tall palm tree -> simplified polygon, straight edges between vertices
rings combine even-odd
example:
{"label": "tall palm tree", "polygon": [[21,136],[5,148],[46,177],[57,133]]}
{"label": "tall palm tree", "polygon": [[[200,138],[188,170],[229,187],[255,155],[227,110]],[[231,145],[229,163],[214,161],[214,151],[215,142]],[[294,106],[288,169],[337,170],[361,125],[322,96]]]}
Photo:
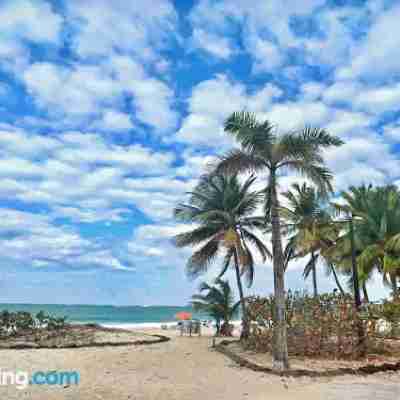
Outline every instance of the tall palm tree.
{"label": "tall palm tree", "polygon": [[[216,279],[214,285],[210,285],[205,282],[201,283],[199,289],[200,293],[192,296],[192,301],[191,303],[195,311],[201,311],[214,318],[217,326],[216,335],[217,337],[220,333],[226,335],[230,335],[229,323],[237,312],[240,304],[240,300],[235,303],[233,293],[227,280]],[[223,321],[222,327],[221,325],[221,321]]]}
{"label": "tall palm tree", "polygon": [[[382,187],[376,187],[363,185],[359,187],[352,187],[346,192],[342,193],[344,204],[333,204],[337,210],[354,218],[354,233],[359,277],[366,300],[368,297],[366,284],[376,270],[381,273],[384,282],[391,285],[394,297],[399,295],[398,282],[400,275],[400,191],[394,186],[390,185]],[[344,272],[350,270],[350,233],[347,228],[330,252],[332,257],[336,257]]]}
{"label": "tall palm tree", "polygon": [[175,237],[177,247],[198,246],[187,262],[187,274],[194,278],[206,272],[219,253],[224,256],[223,266],[219,278],[226,272],[230,265],[234,267],[242,310],[242,320],[243,324],[242,337],[248,336],[249,330],[249,322],[247,318],[245,299],[241,277],[244,276],[248,286],[253,283],[254,275],[254,260],[250,245],[260,254],[264,262],[271,255],[268,249],[258,237],[256,231],[264,227],[264,219],[253,215],[259,206],[263,196],[261,192],[250,190],[256,178],[250,177],[241,183],[236,175],[217,173],[203,176],[191,194],[188,203],[180,204],[175,208],[175,215],[180,221],[196,224],[194,228]]}
{"label": "tall palm tree", "polygon": [[[318,194],[314,187],[310,186],[305,183],[302,185],[295,183],[289,191],[283,193],[287,206],[280,205],[280,214],[285,223],[283,227],[289,235],[286,252],[291,251],[291,258],[296,258],[310,256],[309,260],[305,266],[303,273],[304,280],[312,274],[312,278],[314,298],[318,296],[316,264],[321,256],[320,252],[336,239],[339,233],[340,229],[332,220],[330,215],[323,203],[323,199]],[[327,271],[332,272],[335,278],[334,266],[327,264]],[[338,288],[341,289],[340,283]]]}
{"label": "tall palm tree", "polygon": [[217,167],[217,171],[228,171],[235,173],[251,171],[256,172],[268,172],[268,180],[264,191],[265,199],[265,213],[267,220],[272,226],[273,263],[274,277],[275,303],[275,314],[273,342],[273,365],[276,370],[283,370],[289,368],[287,345],[287,335],[285,311],[285,296],[284,273],[285,261],[282,247],[281,224],[279,213],[278,182],[280,174],[287,171],[299,173],[312,181],[321,195],[325,195],[332,190],[331,183],[331,172],[325,167],[322,155],[322,150],[334,146],[338,146],[343,143],[340,139],[331,135],[322,129],[306,128],[299,131],[277,134],[272,124],[267,120],[259,122],[254,114],[244,111],[234,113],[225,121],[225,131],[232,135],[240,145],[240,149],[234,149],[222,158]]}

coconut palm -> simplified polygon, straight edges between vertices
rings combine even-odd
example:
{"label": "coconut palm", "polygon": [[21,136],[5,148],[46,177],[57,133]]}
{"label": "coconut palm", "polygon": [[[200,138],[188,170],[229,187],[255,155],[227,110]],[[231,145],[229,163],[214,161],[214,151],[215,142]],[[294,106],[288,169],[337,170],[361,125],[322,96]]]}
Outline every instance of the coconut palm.
{"label": "coconut palm", "polygon": [[[363,185],[359,187],[352,187],[342,194],[344,204],[334,204],[335,208],[339,211],[354,218],[354,234],[359,276],[365,298],[368,299],[366,284],[376,270],[382,274],[384,282],[391,285],[394,297],[399,295],[397,285],[400,275],[400,191],[394,186],[390,185],[382,187],[376,187]],[[344,271],[350,271],[350,234],[347,228],[330,252],[332,257],[337,259]]]}
{"label": "coconut palm", "polygon": [[264,218],[253,216],[263,197],[262,192],[250,190],[256,178],[250,177],[241,183],[236,175],[217,173],[203,176],[191,194],[188,203],[178,205],[175,210],[175,216],[181,221],[197,225],[190,230],[176,236],[175,240],[178,247],[196,246],[197,248],[187,262],[187,272],[190,277],[195,278],[207,271],[209,267],[217,258],[218,254],[223,255],[223,267],[218,277],[222,277],[230,266],[234,267],[242,309],[242,318],[243,324],[242,337],[246,337],[249,331],[244,292],[241,278],[244,277],[248,287],[252,285],[254,278],[254,258],[250,247],[254,248],[264,261],[271,255],[268,249],[257,235],[257,230],[264,228]]}
{"label": "coconut palm", "polygon": [[[296,258],[310,256],[309,260],[304,268],[303,276],[306,280],[311,274],[312,278],[314,298],[318,296],[316,264],[321,256],[320,252],[336,239],[339,233],[340,228],[332,221],[331,217],[323,203],[323,199],[318,194],[314,187],[310,186],[305,183],[301,185],[294,183],[291,190],[283,193],[287,206],[281,206],[280,211],[281,217],[284,221],[284,227],[289,235],[288,243],[286,249],[286,254],[289,250],[292,254],[291,258]],[[336,272],[333,265],[329,263],[326,266],[328,273],[331,271],[334,277]],[[339,282],[339,289],[342,290]]]}
{"label": "coconut palm", "polygon": [[[216,279],[214,285],[210,285],[205,282],[201,283],[199,289],[200,293],[192,296],[192,301],[191,303],[195,311],[203,312],[214,318],[217,326],[216,335],[222,334],[224,336],[231,336],[230,327],[230,322],[237,312],[240,304],[240,300],[235,303],[233,294],[230,286],[227,280]],[[221,325],[221,321],[223,321],[222,327]]]}
{"label": "coconut palm", "polygon": [[225,131],[233,136],[240,145],[240,149],[235,149],[222,157],[216,170],[234,173],[245,172],[264,172],[268,173],[267,183],[264,190],[265,202],[265,214],[267,221],[271,223],[272,229],[273,262],[275,299],[275,314],[273,342],[273,364],[275,369],[282,370],[289,368],[285,311],[285,296],[284,273],[285,262],[282,246],[281,223],[279,212],[278,183],[280,175],[285,172],[294,172],[299,173],[312,181],[315,185],[320,195],[325,195],[332,190],[331,183],[331,174],[324,164],[321,150],[334,146],[338,146],[343,143],[340,139],[331,135],[322,129],[308,128],[288,133],[278,134],[272,124],[267,120],[259,122],[254,114],[245,111],[233,113],[225,122]]}

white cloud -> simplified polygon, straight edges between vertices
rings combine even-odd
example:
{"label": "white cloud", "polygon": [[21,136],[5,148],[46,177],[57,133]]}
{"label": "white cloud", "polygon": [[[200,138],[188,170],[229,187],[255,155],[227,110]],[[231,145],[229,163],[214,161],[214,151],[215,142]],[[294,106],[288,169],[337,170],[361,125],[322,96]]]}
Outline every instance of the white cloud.
{"label": "white cloud", "polygon": [[399,51],[397,37],[393,32],[396,32],[398,27],[398,21],[400,17],[400,7],[396,4],[379,15],[369,30],[361,46],[355,47],[351,57],[351,61],[348,66],[341,68],[338,72],[338,78],[354,78],[362,76],[366,77],[385,78],[389,75],[398,75],[400,64]]}
{"label": "white cloud", "polygon": [[[45,108],[52,114],[62,113],[68,116],[74,121],[98,115],[109,107],[116,108],[123,99],[125,94],[131,94],[134,98],[134,114],[138,120],[153,127],[158,131],[162,131],[175,127],[177,115],[172,109],[173,101],[173,92],[164,82],[148,76],[142,67],[129,57],[121,56],[110,59],[109,63],[97,65],[91,65],[77,64],[69,68],[46,62],[34,63],[25,70],[22,76],[27,89],[39,106]],[[126,130],[127,120],[115,111],[105,112],[103,122],[113,127],[123,125]]]}
{"label": "white cloud", "polygon": [[[236,32],[235,23],[240,25],[242,34],[241,38],[245,49],[254,60],[253,71],[257,72],[272,71],[279,67],[285,62],[288,49],[302,46],[303,42],[296,37],[290,26],[291,16],[302,16],[309,15],[326,1],[324,0],[311,0],[299,2],[292,1],[272,0],[267,2],[234,0],[228,3],[223,1],[213,2],[206,0],[202,0],[192,10],[189,18],[194,27],[194,31],[199,30],[207,31],[218,38],[215,42],[226,40],[231,31]],[[265,34],[267,30],[269,33],[269,37]],[[202,48],[207,48],[205,43]]]}
{"label": "white cloud", "polygon": [[322,64],[335,67],[342,64],[347,60],[356,41],[353,36],[353,32],[352,25],[359,25],[371,16],[366,7],[359,7],[344,6],[333,8],[325,8],[317,14],[315,20],[319,28],[324,33],[317,36],[302,38],[300,42],[304,47],[306,54],[306,59],[308,63],[318,66]]}
{"label": "white cloud", "polygon": [[376,118],[366,113],[354,111],[350,111],[345,109],[331,109],[331,117],[330,122],[323,126],[332,134],[338,135],[345,139],[354,136],[365,136],[371,134],[370,127],[376,122]]}
{"label": "white cloud", "polygon": [[154,225],[144,225],[135,230],[133,237],[128,243],[127,247],[132,256],[139,261],[143,261],[145,263],[157,262],[157,265],[162,267],[181,266],[186,262],[185,257],[190,255],[190,249],[177,249],[173,243],[173,239],[176,234],[183,232],[188,229],[188,226],[183,224],[165,225],[156,224]]}
{"label": "white cloud", "polygon": [[395,84],[397,85],[383,86],[375,88],[366,88],[357,94],[352,103],[357,107],[371,112],[376,114],[387,111],[393,111],[398,110],[398,105],[400,101],[400,84]]}
{"label": "white cloud", "polygon": [[191,96],[188,101],[189,115],[184,119],[180,128],[175,137],[175,140],[207,147],[212,147],[219,148],[219,151],[230,146],[233,142],[223,131],[223,121],[233,112],[247,108],[251,111],[259,112],[267,109],[271,104],[274,99],[279,98],[282,93],[280,89],[270,83],[251,94],[247,93],[246,88],[243,84],[229,80],[225,75],[221,74],[212,79],[201,82],[193,88]]}
{"label": "white cloud", "polygon": [[225,148],[231,144],[227,136],[223,130],[221,118],[217,118],[203,114],[190,114],[184,121],[175,137],[176,141],[184,142],[209,147],[221,147]]}
{"label": "white cloud", "polygon": [[40,166],[33,163],[28,160],[25,160],[17,158],[0,158],[0,176],[7,177],[21,177],[19,178],[26,177],[24,178],[31,177],[40,176],[42,172]]}
{"label": "white cloud", "polygon": [[299,101],[293,102],[277,103],[270,107],[270,111],[265,113],[266,118],[275,124],[277,124],[279,129],[284,131],[301,128],[306,125],[310,125],[319,127],[324,126],[331,116],[331,110],[321,102],[306,102]]}
{"label": "white cloud", "polygon": [[201,174],[205,173],[207,167],[218,160],[216,157],[208,154],[202,153],[197,153],[189,149],[182,154],[184,162],[182,166],[178,167],[176,171],[177,176],[194,178],[198,178]]}
{"label": "white cloud", "polygon": [[[185,184],[177,180],[168,186],[163,178],[167,174],[174,174],[173,163],[175,159],[174,153],[156,152],[140,145],[119,146],[107,143],[102,136],[93,133],[67,132],[58,134],[57,139],[38,135],[28,134],[20,129],[8,129],[2,125],[0,145],[0,197],[45,205],[49,208],[53,217],[66,217],[76,221],[90,222],[101,221],[122,221],[121,215],[130,213],[131,206],[135,206],[153,218],[169,218],[178,195],[185,190]],[[133,176],[140,176],[140,180],[135,180]],[[151,181],[146,183],[147,175]]]}
{"label": "white cloud", "polygon": [[360,85],[355,81],[348,80],[350,81],[338,81],[333,84],[325,89],[323,95],[323,100],[329,104],[333,104],[339,102],[351,103],[351,101],[361,89]]}
{"label": "white cloud", "polygon": [[304,100],[309,101],[314,101],[320,99],[322,95],[326,90],[326,89],[325,85],[317,82],[308,82],[301,85],[301,93]]}
{"label": "white cloud", "polygon": [[58,139],[30,133],[6,124],[0,124],[0,154],[6,155],[9,154],[20,155],[29,158],[42,156],[50,151],[54,150],[61,145],[60,141]]}
{"label": "white cloud", "polygon": [[109,250],[103,249],[97,244],[81,237],[77,232],[70,228],[53,225],[49,216],[3,208],[0,211],[0,246],[1,254],[7,259],[17,263],[29,264],[42,267],[67,266],[71,268],[99,266],[120,269],[125,267],[113,256]]}
{"label": "white cloud", "polygon": [[268,40],[264,40],[251,30],[249,35],[245,40],[247,51],[252,54],[254,60],[253,71],[257,73],[258,72],[272,71],[281,66],[285,61],[284,53],[280,50],[278,46],[272,42]]}
{"label": "white cloud", "polygon": [[388,124],[384,126],[383,130],[383,134],[384,138],[390,142],[394,143],[400,143],[400,125],[397,121],[397,123]]}
{"label": "white cloud", "polygon": [[389,144],[385,143],[382,138],[367,131],[368,134],[356,136],[351,134],[345,138],[345,144],[340,147],[332,149],[326,152],[325,157],[328,165],[334,173],[335,190],[344,190],[350,185],[358,185],[364,183],[384,184],[389,182],[399,176],[398,167],[398,158]]}
{"label": "white cloud", "polygon": [[27,66],[29,57],[29,48],[24,41],[30,41],[36,43],[47,43],[58,44],[62,27],[63,19],[60,15],[54,12],[49,3],[40,1],[26,0],[5,0],[0,3],[0,24],[1,28],[0,43],[0,63],[5,67],[13,71],[20,71]]}
{"label": "white cloud", "polygon": [[26,39],[36,42],[58,42],[62,23],[62,17],[53,11],[49,3],[29,0],[5,0],[0,7],[0,22],[3,35],[9,35]]}
{"label": "white cloud", "polygon": [[194,28],[192,36],[192,43],[194,50],[201,49],[209,53],[217,58],[225,59],[229,59],[232,55],[234,51],[233,47],[228,38],[222,37],[198,28]]}
{"label": "white cloud", "polygon": [[128,2],[121,0],[114,0],[112,3],[106,0],[87,1],[71,0],[67,4],[68,17],[75,21],[79,31],[73,38],[74,48],[81,57],[102,56],[108,56],[115,51],[127,53],[134,53],[136,57],[149,61],[157,59],[156,48],[163,48],[174,34],[177,16],[173,6],[168,0],[155,0],[145,6],[139,2]]}
{"label": "white cloud", "polygon": [[103,115],[102,120],[94,122],[94,126],[101,130],[120,131],[128,130],[134,128],[129,115],[118,111],[111,110],[107,110]]}
{"label": "white cloud", "polygon": [[400,84],[380,85],[379,86],[370,84],[362,83],[360,81],[350,80],[340,80],[325,89],[323,96],[323,100],[328,104],[345,104],[359,110],[366,111],[375,115],[388,111],[395,111],[400,100]]}
{"label": "white cloud", "polygon": [[98,113],[101,102],[105,102],[112,103],[119,94],[121,89],[109,77],[105,76],[102,70],[98,67],[84,66],[80,65],[72,69],[68,69],[55,64],[45,62],[32,64],[23,74],[23,78],[28,90],[34,97],[40,106],[50,109],[55,108],[60,112],[75,116]]}
{"label": "white cloud", "polygon": [[175,112],[171,110],[173,99],[173,91],[164,83],[156,79],[149,78],[149,79],[141,81],[132,82],[132,91],[136,99],[136,114],[138,119],[159,130],[165,130],[175,127],[177,116]]}

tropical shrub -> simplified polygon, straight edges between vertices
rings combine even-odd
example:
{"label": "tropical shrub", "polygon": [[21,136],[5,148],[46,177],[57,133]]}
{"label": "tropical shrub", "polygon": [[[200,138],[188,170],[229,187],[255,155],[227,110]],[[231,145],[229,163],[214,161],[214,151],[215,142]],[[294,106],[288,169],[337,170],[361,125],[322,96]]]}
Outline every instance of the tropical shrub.
{"label": "tropical shrub", "polygon": [[[357,311],[353,299],[349,296],[334,293],[321,295],[313,298],[304,292],[289,292],[286,297],[286,321],[288,336],[288,353],[293,356],[303,356],[348,359],[355,359],[365,354],[364,348],[376,352],[379,348],[378,339],[375,335],[373,330],[375,326],[372,322],[376,323],[376,316],[366,310]],[[274,318],[274,296],[265,298],[253,297],[248,299],[248,311],[250,320],[256,322],[251,325],[252,327],[248,341],[245,343],[246,347],[259,351],[272,351],[273,324]],[[360,326],[363,330],[362,343],[360,339]]]}
{"label": "tropical shrub", "polygon": [[65,327],[66,323],[66,317],[57,318],[46,314],[42,311],[41,311],[35,315],[25,311],[11,312],[5,310],[0,313],[0,336],[4,337],[18,335],[27,332],[52,331],[59,330]]}
{"label": "tropical shrub", "polygon": [[396,337],[400,338],[400,299],[396,299],[393,301],[389,301],[387,300],[383,302],[379,316],[387,322],[389,323],[390,327],[389,336]]}

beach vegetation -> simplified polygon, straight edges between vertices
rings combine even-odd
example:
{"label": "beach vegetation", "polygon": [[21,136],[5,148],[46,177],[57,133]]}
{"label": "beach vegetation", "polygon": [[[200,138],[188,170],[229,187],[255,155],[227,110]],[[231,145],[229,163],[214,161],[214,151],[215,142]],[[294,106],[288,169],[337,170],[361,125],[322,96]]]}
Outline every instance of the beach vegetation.
{"label": "beach vegetation", "polygon": [[230,323],[233,318],[238,314],[238,310],[240,305],[240,301],[235,302],[233,292],[228,281],[220,279],[216,279],[214,284],[210,285],[206,282],[202,282],[199,287],[199,293],[192,296],[192,301],[191,303],[195,311],[201,312],[213,318],[216,324],[216,336],[232,336],[232,326]]}
{"label": "beach vegetation", "polygon": [[285,317],[285,262],[282,239],[279,192],[279,180],[283,173],[294,173],[299,174],[312,182],[321,197],[327,197],[333,190],[331,183],[332,175],[324,162],[322,151],[343,144],[342,140],[323,129],[306,127],[296,131],[280,133],[269,120],[259,121],[256,115],[248,111],[234,112],[225,122],[224,130],[235,139],[241,148],[233,150],[222,156],[215,170],[235,173],[258,173],[263,175],[264,213],[265,223],[271,225],[273,264],[275,300],[275,319],[273,341],[274,370],[284,370],[289,368],[289,363],[287,345],[287,333]]}
{"label": "beach vegetation", "polygon": [[[369,185],[363,185],[359,187],[353,186],[341,194],[343,201],[339,204],[333,203],[334,207],[342,214],[351,215],[354,221],[354,239],[359,279],[364,295],[364,300],[369,301],[367,285],[375,274],[381,275],[384,284],[391,288],[393,297],[399,297],[399,291],[398,284],[400,276],[400,192],[398,188],[391,185],[376,187]],[[341,272],[348,276],[350,286],[352,285],[351,262],[351,251],[350,230],[346,224],[342,234],[325,253],[334,262],[341,268]]]}
{"label": "beach vegetation", "polygon": [[207,272],[210,266],[217,261],[221,261],[222,267],[218,277],[221,278],[232,266],[236,279],[242,311],[242,337],[247,337],[249,329],[242,278],[249,288],[253,282],[255,273],[254,268],[255,264],[253,252],[257,252],[263,261],[273,256],[259,236],[265,225],[264,217],[258,217],[254,215],[258,209],[263,198],[263,192],[253,189],[254,176],[250,176],[241,183],[238,176],[227,173],[217,172],[202,176],[199,182],[189,196],[188,202],[179,204],[175,209],[175,216],[178,220],[194,225],[191,229],[174,237],[177,247],[192,247],[194,251],[187,261],[186,271],[190,278],[195,278]]}
{"label": "beach vegetation", "polygon": [[[317,262],[323,258],[321,254],[323,250],[331,246],[340,234],[340,226],[334,222],[327,208],[326,203],[318,194],[314,187],[310,186],[305,183],[301,185],[296,183],[291,186],[291,190],[282,193],[286,205],[281,204],[279,208],[280,214],[283,222],[282,229],[287,237],[287,244],[284,252],[287,265],[291,259],[307,257],[309,258],[304,268],[303,273],[304,280],[312,276],[313,296],[318,297],[317,268]],[[336,274],[335,268],[333,264],[323,260],[329,272]],[[339,281],[337,280],[338,289],[343,293],[343,289]]]}
{"label": "beach vegetation", "polygon": [[[400,190],[394,185],[377,186],[367,185],[353,186],[335,196],[333,201],[333,176],[324,161],[324,151],[343,145],[342,140],[323,129],[307,127],[289,132],[281,132],[268,120],[260,121],[255,114],[244,111],[234,113],[226,119],[224,127],[226,133],[235,139],[238,147],[222,155],[210,166],[190,196],[189,201],[176,207],[175,216],[180,220],[193,225],[192,229],[176,236],[176,244],[180,247],[193,247],[194,251],[187,264],[188,276],[196,277],[206,272],[212,264],[221,260],[222,269],[218,279],[232,266],[235,272],[242,310],[244,346],[250,344],[258,334],[258,349],[262,342],[272,354],[274,370],[281,371],[289,368],[288,352],[293,352],[293,340],[302,340],[307,349],[304,354],[335,354],[339,357],[364,357],[373,347],[376,334],[382,331],[382,321],[392,328],[390,332],[397,334],[399,325],[398,308],[400,293]],[[242,279],[250,286],[253,282],[255,270],[254,251],[261,255],[262,261],[272,260],[275,293],[270,298],[244,297]],[[290,262],[305,257],[304,279],[312,278],[313,296],[293,294],[285,288],[285,274],[290,272]],[[369,301],[368,284],[376,275],[380,275],[385,285],[391,289],[392,298],[375,305]],[[337,288],[330,294],[320,294],[318,287],[317,265],[324,266],[326,274],[334,279]],[[302,178],[306,183],[295,183],[285,192],[281,187],[282,177],[292,175]],[[359,285],[363,294],[363,303],[358,289]]]}

